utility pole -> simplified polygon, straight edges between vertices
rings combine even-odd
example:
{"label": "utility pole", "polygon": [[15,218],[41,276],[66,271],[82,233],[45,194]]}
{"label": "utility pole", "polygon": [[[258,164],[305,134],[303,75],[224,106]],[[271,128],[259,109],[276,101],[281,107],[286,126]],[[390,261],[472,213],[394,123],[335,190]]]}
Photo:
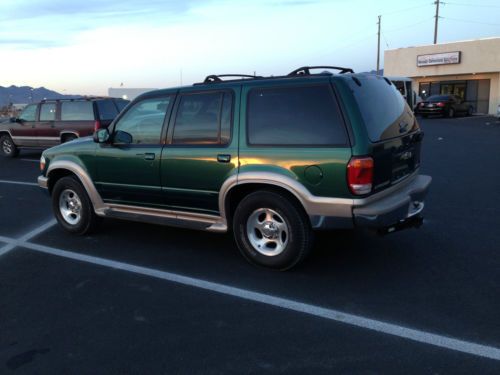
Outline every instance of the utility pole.
{"label": "utility pole", "polygon": [[377,58],[376,71],[376,75],[379,75],[380,56],[380,39],[381,21],[381,15],[379,15],[378,18],[378,35],[377,54]]}
{"label": "utility pole", "polygon": [[434,44],[437,44],[438,23],[439,15],[439,6],[441,1],[439,0],[437,0],[433,3],[436,4],[435,22],[434,35]]}

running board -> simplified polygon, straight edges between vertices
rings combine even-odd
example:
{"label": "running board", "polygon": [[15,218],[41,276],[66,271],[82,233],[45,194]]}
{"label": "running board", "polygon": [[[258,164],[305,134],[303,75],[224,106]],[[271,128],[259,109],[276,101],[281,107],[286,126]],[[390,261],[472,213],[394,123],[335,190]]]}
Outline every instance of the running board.
{"label": "running board", "polygon": [[101,216],[120,219],[132,221],[143,222],[162,225],[222,233],[227,232],[227,224],[221,217],[213,215],[204,214],[181,211],[166,210],[144,207],[140,207],[115,204],[107,204],[96,213]]}

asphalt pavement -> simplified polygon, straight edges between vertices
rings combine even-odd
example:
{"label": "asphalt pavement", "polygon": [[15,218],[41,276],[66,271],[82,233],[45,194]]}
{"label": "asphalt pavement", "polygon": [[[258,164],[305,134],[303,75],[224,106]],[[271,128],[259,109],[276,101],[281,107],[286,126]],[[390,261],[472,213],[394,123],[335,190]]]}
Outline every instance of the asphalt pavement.
{"label": "asphalt pavement", "polygon": [[74,237],[54,224],[48,196],[36,186],[39,152],[24,150],[17,159],[0,159],[0,373],[73,374],[218,373],[335,373],[358,374],[415,373],[500,373],[500,122],[491,117],[419,119],[425,133],[421,172],[434,178],[426,201],[424,226],[381,237],[363,230],[319,233],[311,258],[295,269],[284,273],[256,268],[243,261],[231,236],[105,219],[100,230],[90,236]]}

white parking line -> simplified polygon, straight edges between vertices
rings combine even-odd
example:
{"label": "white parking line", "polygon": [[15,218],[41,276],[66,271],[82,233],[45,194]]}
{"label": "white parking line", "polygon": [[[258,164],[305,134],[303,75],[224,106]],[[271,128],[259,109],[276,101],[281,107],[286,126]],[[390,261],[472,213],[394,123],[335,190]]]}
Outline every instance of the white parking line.
{"label": "white parking line", "polygon": [[19,159],[22,161],[33,162],[38,163],[41,161],[38,159]]}
{"label": "white parking line", "polygon": [[8,239],[10,238],[0,236],[0,241],[7,243],[7,245],[3,246],[0,250],[0,257],[13,249],[18,246],[23,245],[29,240],[34,237],[35,237],[45,231],[51,227],[56,224],[56,220],[53,219],[48,222],[36,228],[17,239]]}
{"label": "white parking line", "polygon": [[156,278],[188,286],[202,289],[251,301],[285,309],[341,323],[403,338],[422,343],[500,361],[500,349],[495,347],[475,343],[410,328],[360,316],[354,315],[331,309],[239,288],[181,275],[107,259],[77,253],[24,241],[0,237],[0,240],[14,242],[17,246],[21,246],[35,251],[115,269]]}
{"label": "white parking line", "polygon": [[33,182],[24,182],[20,181],[4,180],[0,180],[0,183],[11,184],[23,185],[34,186],[38,186],[38,184]]}

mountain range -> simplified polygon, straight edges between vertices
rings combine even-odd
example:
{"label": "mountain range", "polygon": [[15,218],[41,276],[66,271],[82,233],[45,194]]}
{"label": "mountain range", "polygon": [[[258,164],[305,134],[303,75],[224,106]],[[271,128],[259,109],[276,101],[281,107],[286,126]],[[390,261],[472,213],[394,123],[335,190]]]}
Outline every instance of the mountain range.
{"label": "mountain range", "polygon": [[0,86],[0,108],[4,106],[9,105],[9,103],[16,104],[26,104],[34,102],[38,102],[44,99],[77,98],[82,97],[78,95],[64,95],[52,90],[47,89],[43,87],[35,88],[28,86],[20,86],[20,87],[12,85],[13,86],[7,87]]}

